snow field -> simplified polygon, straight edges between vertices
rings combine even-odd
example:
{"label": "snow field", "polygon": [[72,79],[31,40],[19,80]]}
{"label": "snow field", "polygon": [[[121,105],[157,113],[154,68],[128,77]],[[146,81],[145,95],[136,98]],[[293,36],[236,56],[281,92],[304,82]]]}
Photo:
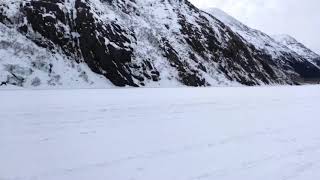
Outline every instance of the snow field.
{"label": "snow field", "polygon": [[205,88],[113,89],[51,90],[0,90],[0,180],[68,180],[72,179],[83,180],[151,180],[210,180],[214,179],[225,180],[243,179],[250,180],[290,179],[301,180],[314,180],[320,178],[320,147],[319,118],[320,86],[303,86],[299,87],[259,87]]}

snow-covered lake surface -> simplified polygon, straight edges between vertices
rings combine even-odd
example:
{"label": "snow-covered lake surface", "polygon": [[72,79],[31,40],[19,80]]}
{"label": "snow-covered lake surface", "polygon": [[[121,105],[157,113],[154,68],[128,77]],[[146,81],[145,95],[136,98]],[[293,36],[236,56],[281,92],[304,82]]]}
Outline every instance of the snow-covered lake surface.
{"label": "snow-covered lake surface", "polygon": [[313,180],[320,179],[320,86],[302,86],[300,87],[210,88],[142,89],[77,90],[0,90],[0,180],[217,180]]}

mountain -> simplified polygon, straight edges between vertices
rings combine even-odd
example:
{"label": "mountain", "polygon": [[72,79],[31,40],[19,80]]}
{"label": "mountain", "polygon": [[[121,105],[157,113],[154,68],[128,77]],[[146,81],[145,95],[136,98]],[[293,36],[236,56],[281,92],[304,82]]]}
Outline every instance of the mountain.
{"label": "mountain", "polygon": [[[289,65],[291,60],[295,61],[296,60],[304,61],[304,62],[308,61],[314,65],[319,67],[320,61],[320,56],[312,51],[292,37],[288,35],[277,35],[271,36],[258,30],[250,28],[231,16],[226,13],[220,9],[216,8],[212,8],[204,10],[215,17],[224,23],[240,36],[248,43],[254,46],[265,53],[272,56],[274,60],[278,61],[282,61],[284,60],[289,62]],[[304,72],[298,64],[293,66],[296,72],[310,77],[303,79],[307,81],[311,80],[313,75],[309,76],[310,71],[306,68]],[[318,81],[320,79],[316,76],[313,77]]]}
{"label": "mountain", "polygon": [[24,87],[36,87],[59,86],[63,87],[78,86],[157,86],[207,86],[283,84],[299,84],[320,78],[320,69],[306,58],[298,54],[259,31],[253,30],[241,24],[232,25],[211,14],[201,11],[186,0],[8,0],[0,2],[0,28],[1,32],[0,41],[1,50],[0,65],[0,84],[11,84]]}
{"label": "mountain", "polygon": [[312,62],[320,67],[320,55],[317,54],[311,50],[301,43],[296,40],[296,39],[289,35],[284,34],[282,35],[274,35],[272,36],[275,40],[284,45],[301,56],[302,56],[308,59]]}

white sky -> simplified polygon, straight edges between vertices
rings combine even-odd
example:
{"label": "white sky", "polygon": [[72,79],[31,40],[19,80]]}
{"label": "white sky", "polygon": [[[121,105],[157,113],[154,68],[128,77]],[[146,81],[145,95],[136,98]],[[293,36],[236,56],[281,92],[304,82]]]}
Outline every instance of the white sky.
{"label": "white sky", "polygon": [[263,31],[271,35],[274,34],[289,34],[319,54],[320,52],[320,0],[188,0],[202,9],[212,7],[216,7],[221,9],[249,26]]}

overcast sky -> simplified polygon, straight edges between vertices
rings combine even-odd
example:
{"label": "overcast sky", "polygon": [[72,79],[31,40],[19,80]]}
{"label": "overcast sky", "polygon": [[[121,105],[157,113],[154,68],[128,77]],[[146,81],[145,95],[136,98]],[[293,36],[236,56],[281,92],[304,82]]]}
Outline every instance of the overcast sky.
{"label": "overcast sky", "polygon": [[201,8],[216,7],[221,9],[246,24],[253,28],[261,30],[269,34],[289,34],[319,54],[320,54],[320,0],[188,0],[197,6]]}

